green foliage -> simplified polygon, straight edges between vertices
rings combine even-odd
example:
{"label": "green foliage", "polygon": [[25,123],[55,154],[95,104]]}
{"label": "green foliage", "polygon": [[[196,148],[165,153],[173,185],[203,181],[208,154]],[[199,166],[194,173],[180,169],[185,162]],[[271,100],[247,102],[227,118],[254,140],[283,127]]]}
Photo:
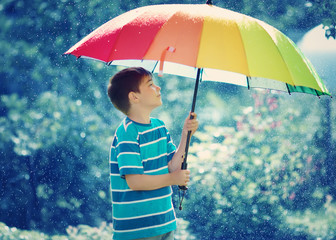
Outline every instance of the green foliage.
{"label": "green foliage", "polygon": [[[0,238],[3,240],[19,240],[23,239],[40,240],[50,240],[51,238],[47,235],[46,234],[35,231],[30,231],[20,230],[14,227],[10,228],[4,224],[5,223],[0,222]],[[55,239],[61,240],[62,238],[55,238],[53,239],[57,240]],[[65,240],[67,238],[63,238],[63,239]]]}
{"label": "green foliage", "polygon": [[201,143],[194,143],[190,150],[191,154],[189,166],[193,176],[190,186],[189,197],[186,203],[186,219],[190,222],[190,226],[194,233],[201,239],[287,239],[295,236],[286,224],[287,214],[291,209],[318,209],[323,207],[327,193],[327,189],[315,182],[315,175],[324,174],[316,169],[316,163],[313,159],[318,157],[318,149],[313,146],[313,134],[307,135],[308,131],[314,131],[314,121],[304,121],[306,116],[304,111],[289,107],[280,108],[282,100],[281,95],[254,94],[255,106],[245,108],[240,116],[236,117],[236,127],[206,127],[204,132],[199,132],[194,135]]}
{"label": "green foliage", "polygon": [[[55,235],[51,236],[37,231],[31,231],[21,230],[14,227],[11,228],[4,224],[5,223],[0,222],[0,240],[17,240],[21,239],[38,240],[111,240],[113,233],[113,229],[112,224],[107,224],[106,222],[102,222],[99,227],[91,227],[87,225],[69,226],[66,230],[67,235]],[[175,239],[180,240],[192,240],[196,238],[187,231],[188,223],[182,219],[177,219],[177,221],[179,228],[175,233]]]}
{"label": "green foliage", "polygon": [[90,227],[86,225],[80,225],[76,227],[69,226],[67,229],[68,237],[69,240],[84,240],[88,239],[93,240],[106,240],[111,239],[111,238],[113,234],[113,229],[112,224],[107,225],[104,221],[99,228],[95,227],[95,228]]}
{"label": "green foliage", "polygon": [[30,231],[22,230],[15,228],[10,228],[4,224],[0,222],[0,239],[5,240],[17,240],[21,239],[38,240],[110,240],[112,236],[112,226],[108,225],[104,222],[98,227],[92,227],[85,225],[80,225],[76,227],[69,226],[66,231],[68,235],[55,235],[51,236],[37,231]]}
{"label": "green foliage", "polygon": [[309,10],[310,13],[313,14],[318,17],[324,26],[325,30],[326,28],[325,36],[328,38],[332,37],[332,38],[336,39],[336,11],[335,13],[336,6],[336,2],[333,0],[311,0],[307,1],[306,6],[308,6]]}
{"label": "green foliage", "polygon": [[300,236],[305,235],[310,236],[306,238],[310,240],[317,239],[323,239],[330,240],[335,239],[336,231],[336,205],[331,203],[332,199],[330,195],[327,198],[326,202],[322,208],[316,211],[312,211],[308,209],[303,212],[293,212],[288,214],[287,221],[290,228],[294,231],[294,235]]}
{"label": "green foliage", "polygon": [[1,177],[2,184],[0,190],[1,202],[0,215],[2,220],[7,219],[7,224],[30,228],[37,228],[49,232],[62,229],[69,224],[76,224],[83,223],[84,218],[86,224],[99,224],[101,220],[109,218],[110,201],[109,196],[108,184],[104,184],[108,178],[108,136],[112,136],[107,126],[91,107],[83,105],[80,100],[74,101],[66,97],[49,92],[44,92],[30,107],[26,98],[19,99],[17,95],[2,95],[0,105],[7,113],[7,117],[0,117],[0,135],[1,143],[0,147]]}

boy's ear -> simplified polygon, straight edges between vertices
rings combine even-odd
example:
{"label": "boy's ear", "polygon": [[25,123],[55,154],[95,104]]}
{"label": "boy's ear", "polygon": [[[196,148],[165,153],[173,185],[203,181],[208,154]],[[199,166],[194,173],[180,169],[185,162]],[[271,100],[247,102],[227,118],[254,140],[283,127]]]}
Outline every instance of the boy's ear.
{"label": "boy's ear", "polygon": [[130,103],[136,103],[140,100],[139,99],[136,93],[134,92],[129,92],[128,96],[129,98]]}

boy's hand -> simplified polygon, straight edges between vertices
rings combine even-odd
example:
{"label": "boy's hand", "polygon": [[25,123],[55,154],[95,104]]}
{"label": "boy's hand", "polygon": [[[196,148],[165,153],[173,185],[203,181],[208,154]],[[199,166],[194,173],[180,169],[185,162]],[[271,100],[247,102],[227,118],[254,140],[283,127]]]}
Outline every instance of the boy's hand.
{"label": "boy's hand", "polygon": [[183,170],[179,169],[171,173],[173,178],[174,184],[174,185],[185,186],[187,185],[190,180],[190,170]]}
{"label": "boy's hand", "polygon": [[[191,136],[195,133],[198,128],[199,123],[198,122],[197,118],[197,114],[193,112],[192,111],[186,119],[183,127],[183,134],[188,134],[188,131],[191,131]],[[193,119],[190,119],[190,116],[193,116]]]}

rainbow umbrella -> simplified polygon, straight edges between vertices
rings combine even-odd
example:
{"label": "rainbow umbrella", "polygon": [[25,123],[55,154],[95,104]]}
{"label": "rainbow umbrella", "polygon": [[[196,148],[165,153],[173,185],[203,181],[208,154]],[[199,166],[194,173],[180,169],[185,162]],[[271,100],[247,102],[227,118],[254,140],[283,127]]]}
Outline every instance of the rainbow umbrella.
{"label": "rainbow umbrella", "polygon": [[[65,54],[71,54],[77,57],[87,57],[103,61],[109,64],[129,66],[142,66],[154,72],[175,74],[196,79],[193,101],[191,112],[194,111],[199,80],[224,82],[244,86],[250,88],[263,88],[284,91],[289,93],[296,92],[308,93],[318,95],[331,95],[311,64],[291,40],[278,30],[262,21],[236,12],[214,6],[209,0],[206,4],[177,4],[155,5],[138,8],[125,13],[111,20],[98,28],[68,50]],[[186,153],[183,168],[186,168]],[[189,141],[185,152],[188,154]]]}
{"label": "rainbow umbrella", "polygon": [[[195,78],[198,68],[202,70],[201,78],[204,80],[225,82],[245,86],[249,88],[257,87],[292,92],[301,92],[319,95],[330,94],[312,65],[290,39],[273,27],[257,19],[235,12],[208,4],[191,5],[187,4],[169,4],[165,5],[155,5],[138,8],[125,13],[109,21],[94,31],[68,50],[65,54],[71,54],[77,57],[87,57],[103,61],[112,64],[130,66],[141,65],[155,72],[163,72]],[[167,66],[163,66],[165,61]]]}

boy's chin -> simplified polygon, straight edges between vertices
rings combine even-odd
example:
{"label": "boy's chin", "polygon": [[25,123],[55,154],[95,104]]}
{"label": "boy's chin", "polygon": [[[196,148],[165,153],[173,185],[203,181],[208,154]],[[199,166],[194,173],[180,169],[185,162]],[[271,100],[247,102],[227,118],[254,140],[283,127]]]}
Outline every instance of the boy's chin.
{"label": "boy's chin", "polygon": [[154,107],[157,108],[159,107],[162,106],[162,102],[160,102]]}

